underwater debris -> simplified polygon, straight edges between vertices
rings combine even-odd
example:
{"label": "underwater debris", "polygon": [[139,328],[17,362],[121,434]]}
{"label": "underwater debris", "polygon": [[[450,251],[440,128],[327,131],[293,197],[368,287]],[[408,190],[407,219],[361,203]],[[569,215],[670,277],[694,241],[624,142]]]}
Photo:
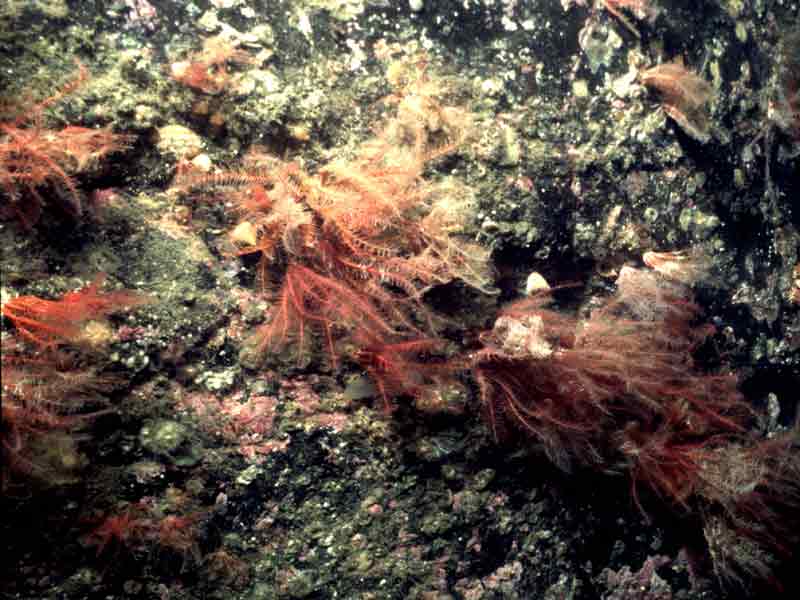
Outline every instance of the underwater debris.
{"label": "underwater debris", "polygon": [[660,93],[662,106],[667,114],[691,137],[702,143],[706,143],[711,139],[707,108],[707,103],[712,98],[713,88],[709,83],[685,67],[682,61],[666,63],[641,71],[639,75],[640,79],[645,86]]}

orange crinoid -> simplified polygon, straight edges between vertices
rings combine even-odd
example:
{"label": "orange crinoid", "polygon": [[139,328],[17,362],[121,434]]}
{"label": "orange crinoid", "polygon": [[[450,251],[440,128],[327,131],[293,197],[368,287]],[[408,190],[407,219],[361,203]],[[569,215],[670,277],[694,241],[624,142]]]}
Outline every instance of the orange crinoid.
{"label": "orange crinoid", "polygon": [[[428,84],[424,64],[411,69],[418,83],[405,83],[391,101],[399,107],[397,117],[389,120],[382,134],[362,144],[350,158],[336,158],[311,174],[295,164],[253,150],[246,156],[241,170],[207,175],[179,177],[178,184],[187,189],[212,188],[223,191],[242,219],[234,234],[238,254],[259,256],[259,274],[263,291],[274,290],[268,322],[255,333],[256,347],[261,351],[275,351],[291,342],[302,352],[313,338],[308,331],[320,334],[334,364],[341,353],[337,341],[369,339],[372,347],[384,347],[436,335],[432,329],[433,317],[422,298],[431,287],[458,279],[479,290],[493,294],[487,250],[458,237],[473,201],[469,191],[446,177],[434,183],[423,176],[424,168],[437,158],[455,151],[468,134],[468,118],[458,109],[441,106],[435,96],[439,88]],[[402,107],[415,106],[413,113]]]}
{"label": "orange crinoid", "polygon": [[110,128],[96,129],[72,125],[57,129],[48,129],[44,123],[45,110],[82,86],[89,78],[88,70],[79,63],[77,74],[53,95],[27,108],[25,112],[0,123],[0,192],[5,198],[0,209],[15,216],[26,226],[32,226],[39,218],[43,207],[55,204],[72,216],[80,216],[84,208],[83,196],[74,176],[85,171],[110,154],[124,149],[131,144],[131,136],[113,133]]}
{"label": "orange crinoid", "polygon": [[56,433],[63,442],[69,443],[68,432],[79,427],[89,417],[98,413],[90,408],[103,404],[104,393],[113,386],[114,378],[99,375],[91,368],[81,363],[78,352],[63,352],[62,347],[80,344],[84,325],[92,320],[105,318],[113,312],[144,303],[146,299],[129,291],[101,292],[100,287],[103,281],[102,276],[84,288],[68,293],[56,300],[48,300],[33,296],[19,296],[0,304],[0,316],[12,324],[16,335],[3,333],[0,365],[2,377],[2,430],[0,436],[3,466],[2,483],[5,487],[11,473],[33,474],[45,479],[49,475],[48,468],[34,455],[33,448],[47,446]]}

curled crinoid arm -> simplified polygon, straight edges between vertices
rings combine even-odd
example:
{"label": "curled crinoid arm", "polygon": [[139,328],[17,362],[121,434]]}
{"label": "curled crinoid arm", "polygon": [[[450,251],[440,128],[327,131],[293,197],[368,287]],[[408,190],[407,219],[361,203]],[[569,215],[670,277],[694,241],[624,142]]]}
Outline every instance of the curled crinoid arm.
{"label": "curled crinoid arm", "polygon": [[502,440],[517,434],[540,443],[547,457],[562,470],[570,471],[574,464],[596,464],[600,459],[596,445],[607,417],[592,404],[572,395],[568,385],[562,388],[555,376],[558,372],[549,370],[546,361],[534,361],[507,356],[488,347],[477,354],[472,369],[480,390],[482,415],[496,440]]}
{"label": "curled crinoid arm", "polygon": [[76,126],[68,126],[55,133],[54,138],[63,148],[64,155],[63,160],[71,172],[79,173],[102,160],[110,154],[128,149],[134,141],[134,136],[114,133],[109,127],[96,129]]}
{"label": "curled crinoid arm", "polygon": [[222,93],[231,84],[230,64],[249,64],[253,63],[253,57],[246,51],[238,47],[240,42],[222,34],[204,40],[202,50],[189,56],[187,60],[173,63],[170,68],[170,74],[175,80],[184,85],[207,94],[213,95]]}
{"label": "curled crinoid arm", "polygon": [[154,522],[146,516],[146,511],[142,505],[136,504],[128,506],[126,510],[114,514],[106,515],[100,523],[82,539],[85,545],[96,547],[98,556],[110,551],[116,556],[125,549],[130,550],[141,546],[154,529]]}
{"label": "curled crinoid arm", "polygon": [[727,443],[723,436],[707,438],[684,435],[673,428],[673,424],[666,422],[654,427],[648,427],[636,422],[631,422],[615,435],[615,441],[630,473],[633,500],[642,513],[646,514],[640,499],[640,489],[643,485],[666,503],[681,507],[686,510],[690,509],[690,500],[702,485],[702,473],[705,465],[714,454],[715,449]]}

